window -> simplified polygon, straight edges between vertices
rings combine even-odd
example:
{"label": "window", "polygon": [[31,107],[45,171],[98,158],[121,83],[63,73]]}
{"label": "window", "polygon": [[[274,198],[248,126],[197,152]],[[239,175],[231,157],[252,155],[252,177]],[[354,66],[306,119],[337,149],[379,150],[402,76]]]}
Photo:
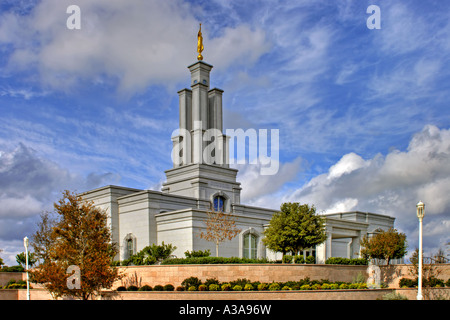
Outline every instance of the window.
{"label": "window", "polygon": [[128,258],[129,258],[134,254],[133,245],[133,240],[134,239],[131,238],[127,239],[126,243],[126,247]]}
{"label": "window", "polygon": [[219,211],[223,212],[224,211],[225,199],[223,196],[217,196],[215,197],[214,198],[213,205],[214,207],[214,211],[219,212]]}
{"label": "window", "polygon": [[245,258],[256,259],[257,257],[257,236],[253,234],[249,233],[248,233],[244,235],[244,243],[243,250],[244,248],[243,257]]}

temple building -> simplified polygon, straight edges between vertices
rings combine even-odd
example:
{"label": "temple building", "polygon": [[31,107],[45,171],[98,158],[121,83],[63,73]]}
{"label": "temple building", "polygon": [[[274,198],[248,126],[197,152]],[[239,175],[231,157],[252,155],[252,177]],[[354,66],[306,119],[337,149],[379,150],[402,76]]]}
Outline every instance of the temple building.
{"label": "temple building", "polygon": [[[229,167],[228,160],[229,137],[223,134],[223,109],[222,100],[223,90],[210,87],[210,73],[213,66],[204,62],[201,53],[203,49],[199,32],[199,56],[197,61],[188,67],[191,77],[190,87],[179,91],[179,135],[172,137],[174,167],[166,171],[166,180],[160,191],[145,190],[109,185],[82,193],[83,199],[93,202],[108,213],[113,240],[121,248],[116,260],[126,259],[148,245],[165,243],[177,246],[174,256],[183,257],[185,251],[209,249],[214,256],[215,244],[204,240],[197,235],[206,229],[207,212],[212,209],[222,211],[235,217],[237,226],[241,230],[240,234],[231,240],[220,244],[219,255],[225,257],[239,257],[281,259],[281,254],[267,250],[262,242],[263,233],[276,209],[261,208],[241,204],[241,185],[236,179],[238,170]],[[364,235],[373,233],[378,228],[387,229],[394,226],[394,218],[379,214],[356,211],[328,214],[324,215],[327,235],[327,239],[324,243],[306,251],[304,255],[314,255],[317,263],[324,263],[328,257],[357,258],[360,250],[359,241]],[[201,137],[210,129],[214,129],[216,148],[214,156],[207,152],[206,160],[204,152],[207,143]]]}

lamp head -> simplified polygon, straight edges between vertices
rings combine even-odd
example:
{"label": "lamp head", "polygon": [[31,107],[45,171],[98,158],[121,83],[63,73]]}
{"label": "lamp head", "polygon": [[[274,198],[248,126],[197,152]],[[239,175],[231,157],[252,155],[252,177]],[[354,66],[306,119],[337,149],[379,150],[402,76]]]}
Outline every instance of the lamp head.
{"label": "lamp head", "polygon": [[27,247],[28,247],[29,241],[28,237],[25,237],[24,240],[24,246]]}
{"label": "lamp head", "polygon": [[416,205],[417,209],[417,216],[419,219],[423,219],[423,218],[425,214],[425,204],[421,201]]}

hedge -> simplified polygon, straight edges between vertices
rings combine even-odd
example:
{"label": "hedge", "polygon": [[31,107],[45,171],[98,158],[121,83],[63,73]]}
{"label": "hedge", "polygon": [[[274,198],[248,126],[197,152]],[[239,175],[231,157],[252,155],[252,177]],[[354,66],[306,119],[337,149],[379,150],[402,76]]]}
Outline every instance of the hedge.
{"label": "hedge", "polygon": [[368,265],[368,260],[360,258],[348,259],[350,258],[333,257],[329,257],[325,262],[325,264],[329,264],[348,265]]}
{"label": "hedge", "polygon": [[260,264],[265,263],[276,263],[264,258],[262,259],[251,259],[247,258],[229,257],[230,258],[222,257],[190,257],[186,258],[176,258],[164,260],[161,264],[163,265],[186,264],[249,264],[256,263]]}
{"label": "hedge", "polygon": [[25,271],[24,267],[23,267],[19,265],[15,265],[17,266],[13,266],[7,267],[7,266],[0,269],[0,272],[23,272]]}
{"label": "hedge", "polygon": [[[434,277],[430,279],[423,279],[423,286],[426,287],[443,287],[445,286],[450,287],[450,279],[445,282],[441,279],[435,278]],[[399,284],[400,288],[404,288],[405,287],[410,288],[414,288],[418,286],[418,280],[417,278],[413,279],[406,278],[402,278],[399,280]]]}

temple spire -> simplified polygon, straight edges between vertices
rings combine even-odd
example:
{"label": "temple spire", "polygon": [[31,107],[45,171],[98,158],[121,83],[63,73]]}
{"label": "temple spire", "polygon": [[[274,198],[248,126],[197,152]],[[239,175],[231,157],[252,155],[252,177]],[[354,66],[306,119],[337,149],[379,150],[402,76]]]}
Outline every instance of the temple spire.
{"label": "temple spire", "polygon": [[199,53],[197,58],[198,58],[199,61],[204,59],[201,53],[204,49],[203,44],[203,39],[201,31],[201,22],[200,24],[200,28],[198,32],[198,37],[197,52]]}

